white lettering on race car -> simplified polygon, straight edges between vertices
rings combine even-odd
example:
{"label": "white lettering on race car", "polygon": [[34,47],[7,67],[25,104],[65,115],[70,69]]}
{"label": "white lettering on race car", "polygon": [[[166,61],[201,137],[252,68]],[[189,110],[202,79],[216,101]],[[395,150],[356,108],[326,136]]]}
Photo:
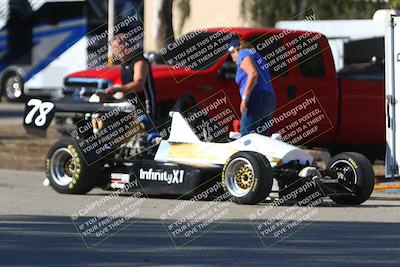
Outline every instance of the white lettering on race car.
{"label": "white lettering on race car", "polygon": [[147,170],[143,170],[141,167],[139,177],[142,180],[149,180],[156,181],[165,182],[168,184],[179,184],[183,183],[184,171],[185,170],[172,170],[172,173],[168,173],[167,171],[154,170],[151,168]]}

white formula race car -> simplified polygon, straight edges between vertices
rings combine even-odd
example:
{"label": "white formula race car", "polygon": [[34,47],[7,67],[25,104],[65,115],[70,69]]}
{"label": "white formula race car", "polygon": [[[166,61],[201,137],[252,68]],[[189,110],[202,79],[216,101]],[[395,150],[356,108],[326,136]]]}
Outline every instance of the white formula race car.
{"label": "white formula race car", "polygon": [[[227,193],[241,204],[256,204],[266,199],[270,194],[275,180],[281,196],[292,191],[306,183],[312,183],[314,188],[338,203],[346,205],[358,205],[370,198],[374,185],[374,173],[370,162],[361,154],[349,152],[340,154],[331,159],[325,170],[319,170],[309,153],[298,147],[258,134],[250,134],[233,141],[224,143],[211,143],[200,140],[191,126],[178,111],[171,112],[172,121],[168,139],[163,140],[159,135],[143,131],[112,150],[104,146],[99,146],[91,151],[105,150],[100,153],[86,153],[92,145],[87,140],[91,140],[102,131],[102,125],[88,124],[103,113],[108,112],[119,105],[96,104],[98,106],[70,105],[33,100],[37,102],[27,103],[24,127],[32,133],[46,130],[56,112],[68,112],[85,114],[77,129],[91,125],[90,135],[72,134],[72,138],[63,138],[50,148],[46,161],[46,174],[51,186],[59,193],[85,193],[97,186],[107,190],[128,189],[134,192],[141,191],[149,195],[193,196],[203,189],[205,184],[220,184],[222,189],[217,194]],[[42,114],[33,114],[35,110],[43,110]],[[133,111],[128,109],[124,112],[128,114]]]}

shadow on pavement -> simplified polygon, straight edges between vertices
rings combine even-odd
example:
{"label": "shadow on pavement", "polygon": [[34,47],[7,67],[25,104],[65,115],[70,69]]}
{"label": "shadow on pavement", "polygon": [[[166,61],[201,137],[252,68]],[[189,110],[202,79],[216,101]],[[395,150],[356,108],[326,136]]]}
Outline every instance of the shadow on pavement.
{"label": "shadow on pavement", "polygon": [[[225,221],[209,232],[179,248],[175,246],[168,234],[166,228],[160,220],[140,219],[96,246],[88,249],[74,225],[70,217],[46,216],[0,216],[0,265],[23,266],[27,265],[68,266],[74,265],[115,266],[171,265],[188,266],[211,265],[250,266],[349,266],[359,265],[366,266],[387,265],[398,266],[400,259],[400,224],[388,223],[334,222],[314,222],[268,248],[264,246],[268,242],[268,238],[261,240],[254,227],[249,221]],[[182,236],[174,240],[186,239]],[[82,219],[89,220],[90,216]],[[255,224],[261,223],[255,220]]]}

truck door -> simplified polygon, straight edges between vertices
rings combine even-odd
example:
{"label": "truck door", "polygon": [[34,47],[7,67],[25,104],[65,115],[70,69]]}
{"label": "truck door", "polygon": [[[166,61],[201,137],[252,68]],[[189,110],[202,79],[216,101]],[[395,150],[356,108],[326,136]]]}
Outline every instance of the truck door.
{"label": "truck door", "polygon": [[309,92],[317,99],[316,103],[312,105],[312,110],[317,110],[321,112],[319,119],[312,116],[304,122],[306,126],[317,130],[308,137],[307,141],[312,145],[326,145],[331,143],[334,138],[337,127],[338,113],[338,102],[339,98],[338,85],[335,67],[332,56],[329,44],[325,36],[319,33],[309,32],[300,32],[291,33],[287,39],[287,43],[292,49],[291,59],[294,59],[292,63],[292,71],[296,81],[295,85],[296,97]]}
{"label": "truck door", "polygon": [[386,18],[385,25],[385,71],[386,75],[385,80],[386,110],[386,148],[385,171],[385,178],[391,178],[400,177],[399,169],[400,153],[400,129],[397,124],[398,122],[400,126],[400,111],[398,103],[400,92],[400,16],[389,14]]}
{"label": "truck door", "polygon": [[316,33],[309,33],[297,31],[275,31],[275,32],[249,38],[250,42],[263,57],[267,59],[277,100],[277,107],[274,113],[272,133],[280,132],[284,141],[300,145],[314,143],[329,143],[333,138],[336,121],[338,95],[336,74],[328,43],[325,37],[316,38]]}

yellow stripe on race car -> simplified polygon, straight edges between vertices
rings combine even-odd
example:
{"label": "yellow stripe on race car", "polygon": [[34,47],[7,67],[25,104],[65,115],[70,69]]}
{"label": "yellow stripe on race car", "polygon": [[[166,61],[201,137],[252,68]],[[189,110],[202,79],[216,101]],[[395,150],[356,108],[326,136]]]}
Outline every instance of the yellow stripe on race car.
{"label": "yellow stripe on race car", "polygon": [[[211,143],[213,144],[206,143],[190,144],[174,143],[170,143],[168,157],[170,160],[187,158],[190,162],[191,157],[195,161],[206,161],[210,163],[221,164],[225,163],[228,158],[235,153],[240,150],[230,147],[225,144],[221,144]],[[275,165],[276,164],[278,165],[283,161],[279,158],[269,157],[268,158],[271,164]]]}
{"label": "yellow stripe on race car", "polygon": [[223,144],[212,144],[202,143],[200,144],[170,144],[170,148],[168,158],[189,158],[187,159],[194,158],[197,160],[201,160],[216,161],[217,163],[221,162],[226,161],[227,158],[239,150],[234,149]]}

